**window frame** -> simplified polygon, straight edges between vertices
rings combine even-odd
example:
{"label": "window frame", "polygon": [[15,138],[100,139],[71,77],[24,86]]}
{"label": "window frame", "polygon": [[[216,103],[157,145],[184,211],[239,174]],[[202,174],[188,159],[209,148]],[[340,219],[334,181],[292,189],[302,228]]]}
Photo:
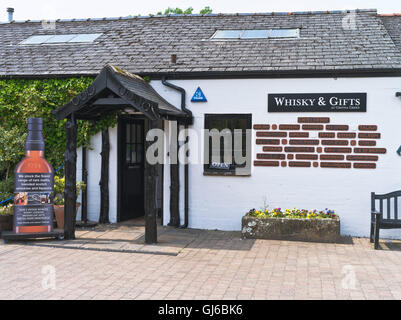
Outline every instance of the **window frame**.
{"label": "window frame", "polygon": [[[238,113],[234,114],[230,113],[208,113],[204,115],[204,129],[212,130],[210,123],[212,121],[217,119],[215,118],[230,119],[240,119],[246,121],[246,130],[252,130],[252,113]],[[211,150],[212,146],[211,141],[211,137],[207,136],[209,140],[208,142],[209,154],[209,163],[203,163],[203,171],[204,175],[210,175],[233,176],[250,176],[251,172],[250,171],[245,174],[236,174],[237,165],[230,165],[230,170],[225,170],[214,168],[210,168],[210,162],[212,155]],[[246,156],[250,164],[252,160],[252,142],[250,152]],[[246,146],[242,145],[242,151],[246,150]],[[204,151],[206,146],[206,139],[203,145]],[[220,144],[220,152],[222,147],[225,144]],[[237,128],[227,128],[231,130],[235,130]],[[206,133],[204,137],[206,138]],[[234,141],[231,142],[234,143]],[[234,147],[233,150],[234,153]]]}
{"label": "window frame", "polygon": [[[259,40],[264,39],[262,40],[276,39],[274,40],[281,39],[300,39],[300,28],[298,27],[296,28],[280,28],[258,29],[218,29],[214,32],[210,39],[210,40],[221,41],[244,40]],[[267,37],[243,37],[243,34],[247,32],[251,32],[254,31],[267,31]],[[287,31],[288,30],[295,30],[295,36],[272,36],[272,33],[275,32]],[[239,37],[218,37],[218,34],[224,32],[231,32],[229,31],[235,32],[239,32]]]}

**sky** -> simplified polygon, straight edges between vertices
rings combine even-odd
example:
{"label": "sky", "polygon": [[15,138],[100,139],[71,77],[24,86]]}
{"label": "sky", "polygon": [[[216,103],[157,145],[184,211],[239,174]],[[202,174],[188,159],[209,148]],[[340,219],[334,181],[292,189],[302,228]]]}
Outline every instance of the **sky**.
{"label": "sky", "polygon": [[56,0],[0,0],[0,21],[7,21],[8,17],[6,10],[7,7],[15,7],[14,20],[25,20],[29,19],[34,20],[66,18],[116,17],[141,14],[142,15],[154,14],[169,7],[178,7],[184,9],[190,7],[194,7],[194,13],[198,13],[200,9],[209,6],[213,9],[213,13],[234,13],[241,12],[245,13],[256,12],[282,12],[347,9],[367,9],[376,8],[379,13],[401,13],[401,0],[337,0],[333,1],[317,0],[240,0],[148,0],[144,1],[132,0]]}

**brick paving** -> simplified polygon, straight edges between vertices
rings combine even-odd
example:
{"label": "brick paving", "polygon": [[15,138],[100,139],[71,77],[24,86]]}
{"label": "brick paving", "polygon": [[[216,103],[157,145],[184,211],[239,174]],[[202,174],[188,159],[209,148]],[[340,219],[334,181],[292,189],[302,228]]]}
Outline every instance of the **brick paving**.
{"label": "brick paving", "polygon": [[[37,242],[27,245],[18,243],[0,244],[0,299],[401,299],[401,241],[381,241],[381,250],[374,250],[367,238],[346,238],[341,243],[333,244],[265,240],[241,240],[238,233],[232,232],[189,230],[178,230],[170,228],[160,228],[162,243],[144,250],[140,234],[136,240],[119,241],[126,244],[132,242],[138,252],[118,251],[118,246],[112,240],[123,240],[134,236],[129,234],[139,231],[126,227],[96,229],[101,240],[100,251],[85,249],[67,249],[71,245],[63,242],[57,248],[44,242]],[[88,240],[79,239],[75,242],[97,243],[92,241],[95,231],[81,231],[80,236]],[[55,270],[54,286],[49,285],[49,275]]]}

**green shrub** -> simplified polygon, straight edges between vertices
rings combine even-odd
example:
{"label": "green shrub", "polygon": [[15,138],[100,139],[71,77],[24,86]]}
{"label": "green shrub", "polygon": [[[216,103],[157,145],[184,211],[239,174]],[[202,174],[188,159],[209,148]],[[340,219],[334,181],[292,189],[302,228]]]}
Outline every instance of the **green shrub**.
{"label": "green shrub", "polygon": [[[39,117],[43,119],[43,134],[45,141],[45,156],[55,169],[64,163],[63,156],[66,144],[65,129],[66,120],[57,120],[52,112],[66,103],[79,93],[85,90],[94,80],[90,77],[80,77],[78,78],[56,79],[0,79],[0,197],[0,202],[11,195],[13,190],[12,178],[15,166],[24,157],[24,142],[27,129],[27,118],[32,117]],[[116,124],[117,118],[115,113],[96,122],[78,120],[77,143],[78,147],[83,145],[89,148],[90,137],[105,128],[112,127]],[[58,174],[63,174],[63,169]]]}

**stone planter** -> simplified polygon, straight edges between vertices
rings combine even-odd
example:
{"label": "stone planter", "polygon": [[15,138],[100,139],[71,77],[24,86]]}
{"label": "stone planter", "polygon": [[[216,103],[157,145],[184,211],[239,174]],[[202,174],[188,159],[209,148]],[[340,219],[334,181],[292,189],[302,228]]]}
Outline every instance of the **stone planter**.
{"label": "stone planter", "polygon": [[320,242],[335,242],[339,240],[340,234],[340,218],[330,219],[301,219],[279,218],[259,218],[246,215],[242,219],[242,237],[252,239],[288,240]]}
{"label": "stone planter", "polygon": [[[64,229],[64,205],[54,205],[54,212],[57,224],[57,228],[60,229]],[[78,201],[76,204],[76,215],[80,204]]]}
{"label": "stone planter", "polygon": [[13,214],[8,214],[6,215],[0,215],[0,233],[4,231],[12,231],[13,229]]}

